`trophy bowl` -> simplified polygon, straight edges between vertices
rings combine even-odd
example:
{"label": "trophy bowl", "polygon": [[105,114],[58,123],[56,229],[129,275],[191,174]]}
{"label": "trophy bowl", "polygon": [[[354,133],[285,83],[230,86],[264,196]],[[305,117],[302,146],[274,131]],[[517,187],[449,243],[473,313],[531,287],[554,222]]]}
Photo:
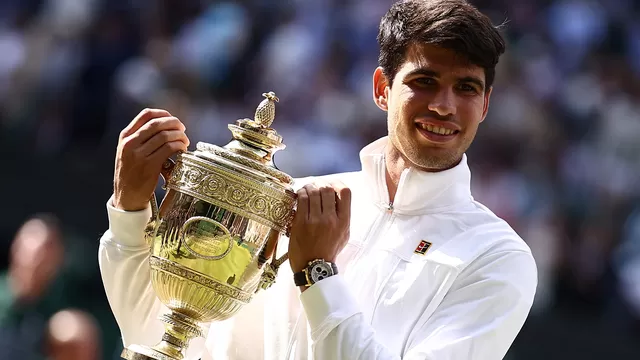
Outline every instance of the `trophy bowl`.
{"label": "trophy bowl", "polygon": [[150,246],[150,266],[152,286],[157,297],[171,312],[160,317],[165,326],[165,333],[153,348],[134,344],[124,349],[120,357],[130,360],[148,359],[165,360],[183,360],[190,339],[204,335],[198,323],[226,320],[250,302],[253,294],[272,285],[275,280],[278,268],[287,258],[286,254],[279,259],[275,257],[280,234],[287,233],[293,217],[296,198],[291,186],[292,178],[274,167],[272,155],[285,147],[276,131],[270,127],[275,117],[275,103],[279,99],[270,91],[256,110],[254,119],[241,119],[228,126],[233,138],[225,147],[199,142],[195,151],[178,154],[175,161],[169,160],[163,165],[162,175],[166,192],[159,209],[153,195],[151,200],[152,216],[145,231],[145,237]]}

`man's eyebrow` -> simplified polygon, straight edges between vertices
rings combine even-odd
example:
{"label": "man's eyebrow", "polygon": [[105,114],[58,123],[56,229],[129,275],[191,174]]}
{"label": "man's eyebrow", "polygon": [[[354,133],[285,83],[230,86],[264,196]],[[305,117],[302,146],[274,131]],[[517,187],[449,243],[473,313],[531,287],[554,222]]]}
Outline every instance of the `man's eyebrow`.
{"label": "man's eyebrow", "polygon": [[421,75],[432,77],[439,77],[440,75],[439,73],[433,70],[426,68],[418,68],[413,70],[406,74],[406,77]]}
{"label": "man's eyebrow", "polygon": [[[420,75],[437,78],[441,75],[436,71],[426,68],[417,68],[407,73],[406,77],[410,77]],[[481,88],[481,90],[484,90],[485,86],[484,82],[479,78],[475,76],[464,76],[466,77],[457,78],[457,82],[470,83],[475,84]]]}

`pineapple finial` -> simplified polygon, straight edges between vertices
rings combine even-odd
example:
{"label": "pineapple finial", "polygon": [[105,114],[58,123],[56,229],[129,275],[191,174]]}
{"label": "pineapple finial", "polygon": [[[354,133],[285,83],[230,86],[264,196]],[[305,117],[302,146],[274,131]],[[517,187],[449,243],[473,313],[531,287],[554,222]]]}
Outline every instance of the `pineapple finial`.
{"label": "pineapple finial", "polygon": [[255,112],[254,121],[263,127],[269,128],[273,122],[275,118],[275,102],[279,102],[279,100],[275,93],[271,91],[271,92],[262,94],[265,98],[258,106]]}

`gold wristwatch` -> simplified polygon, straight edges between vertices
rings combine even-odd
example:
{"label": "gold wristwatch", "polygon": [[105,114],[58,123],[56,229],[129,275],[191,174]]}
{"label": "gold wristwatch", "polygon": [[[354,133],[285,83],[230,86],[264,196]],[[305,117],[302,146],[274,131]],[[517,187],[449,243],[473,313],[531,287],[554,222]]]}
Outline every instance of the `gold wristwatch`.
{"label": "gold wristwatch", "polygon": [[304,286],[309,287],[321,280],[338,274],[338,270],[337,265],[331,262],[328,262],[322,259],[315,259],[308,263],[307,267],[301,271],[294,274],[294,281],[296,286]]}

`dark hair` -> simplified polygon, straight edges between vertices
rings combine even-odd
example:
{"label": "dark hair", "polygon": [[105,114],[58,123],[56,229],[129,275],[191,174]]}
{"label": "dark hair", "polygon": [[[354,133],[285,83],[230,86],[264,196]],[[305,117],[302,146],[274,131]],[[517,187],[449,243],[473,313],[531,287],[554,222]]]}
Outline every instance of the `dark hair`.
{"label": "dark hair", "polygon": [[495,69],[500,57],[505,51],[505,40],[499,32],[499,27],[494,27],[490,19],[476,8],[465,0],[401,0],[393,5],[381,20],[378,37],[378,42],[380,47],[379,64],[387,78],[392,82],[397,72],[405,60],[407,50],[411,44],[430,44],[452,50],[466,58],[470,63],[485,69],[486,89],[492,85],[495,77]]}

